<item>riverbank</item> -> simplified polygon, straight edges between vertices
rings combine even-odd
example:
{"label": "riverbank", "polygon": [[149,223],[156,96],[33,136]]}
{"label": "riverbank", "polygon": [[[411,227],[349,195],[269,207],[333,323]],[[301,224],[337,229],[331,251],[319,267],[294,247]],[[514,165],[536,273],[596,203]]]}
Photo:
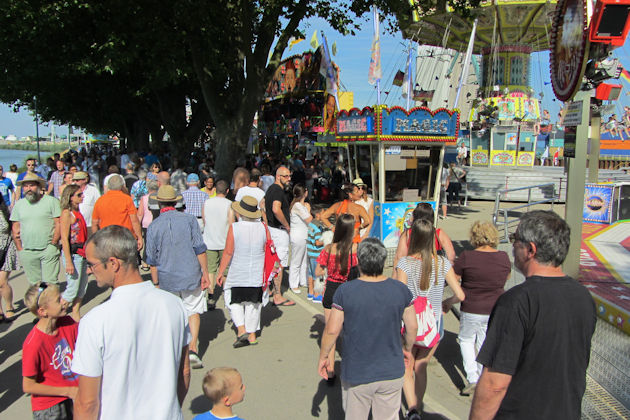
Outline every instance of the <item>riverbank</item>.
{"label": "riverbank", "polygon": [[[0,141],[0,149],[13,150],[33,151],[36,152],[37,150],[37,142],[24,142],[14,141],[10,142],[4,141]],[[40,142],[40,152],[49,153],[60,153],[65,151],[69,149],[69,146],[67,142],[50,143],[48,142]],[[71,143],[72,148],[77,148],[78,144],[76,141]]]}

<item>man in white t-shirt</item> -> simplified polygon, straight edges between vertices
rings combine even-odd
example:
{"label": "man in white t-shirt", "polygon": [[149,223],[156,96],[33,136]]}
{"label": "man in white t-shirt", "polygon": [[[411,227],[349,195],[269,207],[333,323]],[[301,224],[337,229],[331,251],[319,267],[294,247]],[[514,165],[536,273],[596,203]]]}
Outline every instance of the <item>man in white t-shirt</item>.
{"label": "man in white t-shirt", "polygon": [[89,174],[82,171],[78,171],[73,176],[73,182],[80,187],[83,194],[83,200],[79,207],[79,209],[84,218],[89,232],[91,232],[92,220],[92,215],[96,201],[100,198],[101,194],[97,187],[93,184],[89,183]]}
{"label": "man in white t-shirt", "polygon": [[262,175],[260,170],[253,168],[250,173],[250,179],[248,185],[240,188],[237,193],[235,197],[235,202],[239,202],[245,196],[251,196],[257,199],[259,209],[264,210],[264,201],[261,206],[261,201],[264,199],[265,193],[260,187],[261,185],[261,177]]}
{"label": "man in white t-shirt", "polygon": [[206,200],[202,208],[202,217],[204,221],[203,239],[207,248],[206,252],[209,280],[210,285],[208,289],[208,310],[214,309],[216,305],[216,300],[219,296],[215,296],[214,290],[216,275],[224,250],[229,227],[234,217],[231,207],[232,201],[226,198],[229,190],[227,181],[219,180],[216,184],[216,195]]}
{"label": "man in white t-shirt", "polygon": [[143,418],[177,420],[183,419],[181,405],[188,390],[190,375],[188,348],[190,334],[186,312],[180,298],[154,287],[151,282],[144,282],[138,270],[136,240],[128,229],[113,224],[95,233],[87,242],[86,255],[88,270],[95,276],[98,287],[113,287],[109,300],[94,308],[81,319],[71,370],[79,376],[79,390],[74,402],[74,414],[77,419],[122,419]]}

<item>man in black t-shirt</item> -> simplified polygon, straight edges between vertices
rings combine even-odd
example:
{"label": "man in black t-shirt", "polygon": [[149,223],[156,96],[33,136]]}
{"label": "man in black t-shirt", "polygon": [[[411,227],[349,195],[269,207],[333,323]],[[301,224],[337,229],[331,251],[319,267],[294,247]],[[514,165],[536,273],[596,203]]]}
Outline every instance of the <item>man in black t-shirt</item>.
{"label": "man in black t-shirt", "polygon": [[486,338],[476,360],[485,366],[478,382],[469,419],[577,419],[581,417],[581,402],[585,388],[585,375],[589,361],[591,341],[596,321],[595,304],[586,288],[562,272],[561,266],[568,252],[570,230],[566,222],[552,211],[533,211],[523,215],[515,233],[511,235],[515,267],[526,276],[526,281],[504,293],[498,300],[491,314]]}
{"label": "man in black t-shirt", "polygon": [[[289,169],[284,166],[279,166],[276,171],[275,183],[267,189],[264,200],[267,219],[271,238],[274,243],[278,257],[283,268],[288,267],[290,221],[289,210],[289,203],[284,190],[289,183],[291,177]],[[283,273],[282,269],[274,281],[274,288],[273,303],[277,306],[294,306],[296,303],[288,299],[283,299],[281,288]]]}

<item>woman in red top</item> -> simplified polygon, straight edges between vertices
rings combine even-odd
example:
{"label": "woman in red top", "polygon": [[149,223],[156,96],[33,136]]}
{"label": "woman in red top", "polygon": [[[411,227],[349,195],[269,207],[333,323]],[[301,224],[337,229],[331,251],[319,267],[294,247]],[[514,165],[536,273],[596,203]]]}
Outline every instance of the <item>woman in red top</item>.
{"label": "woman in red top", "polygon": [[[356,253],[357,251],[357,244],[353,242],[355,231],[355,217],[349,214],[341,214],[338,218],[336,224],[332,243],[324,247],[317,260],[316,276],[322,276],[327,269],[327,275],[323,301],[325,320],[327,324],[331,312],[332,300],[335,292],[340,285],[349,280],[352,280],[357,268],[351,269],[357,266],[358,262]],[[334,367],[334,361],[335,347],[334,344],[328,356],[329,362],[328,366]],[[328,377],[330,381],[334,380],[334,372],[328,372]]]}
{"label": "woman in red top", "polygon": [[63,191],[60,202],[62,211],[60,219],[60,224],[62,251],[63,256],[62,260],[66,273],[67,286],[62,296],[62,303],[66,306],[72,306],[71,313],[72,318],[78,322],[80,318],[80,306],[87,287],[87,268],[84,249],[84,245],[87,240],[87,227],[84,219],[78,208],[83,200],[83,193],[78,185],[69,185]]}

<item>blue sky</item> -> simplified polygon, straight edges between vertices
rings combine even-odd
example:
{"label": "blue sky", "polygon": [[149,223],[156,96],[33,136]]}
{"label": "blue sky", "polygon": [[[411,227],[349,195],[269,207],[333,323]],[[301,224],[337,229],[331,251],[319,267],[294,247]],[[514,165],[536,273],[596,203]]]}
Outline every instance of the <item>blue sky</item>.
{"label": "blue sky", "polygon": [[[335,41],[337,45],[337,56],[332,58],[340,66],[342,87],[354,92],[355,106],[360,108],[377,103],[375,88],[367,83],[367,77],[373,31],[371,20],[363,19],[361,30],[354,36],[343,36],[332,29],[322,20],[314,19],[305,22],[301,27],[307,38],[285,52],[285,56],[298,54],[310,49],[310,39],[314,30],[318,30],[318,37],[321,43],[320,31],[324,31],[330,48]],[[406,43],[400,33],[393,35],[386,33],[381,26],[381,55],[383,78],[381,83],[382,101],[390,106],[397,105],[404,106],[405,101],[400,95],[400,88],[392,86],[391,82],[396,71],[404,69],[406,58]],[[555,99],[551,85],[543,85],[550,80],[548,52],[532,54],[532,85],[537,97],[540,92],[544,93],[542,108],[549,109],[553,118],[559,112],[562,103]],[[35,135],[35,125],[32,115],[26,110],[16,113],[12,112],[12,108],[4,104],[0,104],[0,135],[14,134],[20,136]],[[620,81],[625,88],[617,105],[617,114],[621,111],[623,105],[630,105],[630,86],[626,82]],[[615,56],[621,59],[623,65],[630,70],[630,59],[625,46],[615,50]],[[40,125],[40,135],[46,135],[51,128]],[[67,133],[67,127],[62,127],[57,132]],[[390,92],[389,97],[383,92]]]}

